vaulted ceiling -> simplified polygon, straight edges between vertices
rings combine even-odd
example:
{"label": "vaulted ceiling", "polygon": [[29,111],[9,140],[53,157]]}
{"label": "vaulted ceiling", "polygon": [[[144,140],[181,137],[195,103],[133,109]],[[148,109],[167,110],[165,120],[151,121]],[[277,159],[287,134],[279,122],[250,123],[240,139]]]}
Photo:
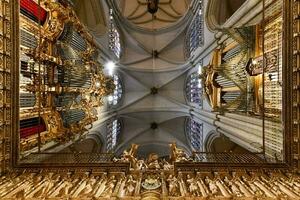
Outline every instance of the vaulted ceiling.
{"label": "vaulted ceiling", "polygon": [[[123,150],[128,148],[132,142],[140,145],[138,155],[145,156],[152,152],[159,154],[161,156],[169,155],[169,144],[175,141],[180,147],[184,148],[187,152],[192,152],[185,134],[185,125],[186,117],[190,116],[189,111],[192,108],[187,104],[185,99],[184,84],[187,75],[193,67],[188,61],[184,53],[185,35],[190,20],[192,16],[187,12],[189,7],[190,1],[182,0],[159,1],[159,10],[156,14],[157,18],[152,18],[151,14],[147,12],[146,0],[115,1],[109,0],[106,2],[115,10],[114,19],[122,36],[122,54],[121,59],[117,61],[117,67],[116,72],[121,77],[124,90],[124,94],[121,102],[118,107],[105,110],[105,116],[119,117],[122,121],[122,129],[116,150],[116,154],[121,154]],[[156,94],[150,93],[153,88],[158,89]],[[98,126],[99,131],[103,125],[101,122]],[[151,124],[156,124],[155,128],[151,127]],[[159,19],[167,19],[163,22]],[[100,131],[104,138],[105,134]],[[97,131],[97,126],[93,129]]]}
{"label": "vaulted ceiling", "polygon": [[[188,75],[197,70],[194,58],[187,58],[185,50],[186,34],[197,9],[198,0],[160,0],[158,12],[152,16],[147,10],[147,0],[89,0],[85,1],[73,0],[77,6],[77,12],[81,14],[81,19],[89,28],[102,49],[101,59],[105,62],[113,60],[117,66],[114,72],[121,77],[123,88],[122,100],[117,107],[109,107],[105,106],[99,111],[99,119],[90,131],[89,138],[93,138],[103,145],[100,151],[105,151],[106,129],[106,122],[112,119],[119,118],[122,122],[122,129],[115,152],[120,155],[124,150],[129,148],[132,143],[140,144],[138,155],[145,157],[150,153],[156,153],[162,156],[169,155],[169,144],[175,142],[187,152],[191,154],[191,147],[185,133],[186,120],[196,108],[186,101],[185,88],[185,82]],[[110,8],[113,12],[113,20],[121,36],[122,53],[120,59],[115,58],[108,49],[109,33]],[[205,40],[204,46],[198,49],[206,54],[214,48],[215,36],[206,26],[204,30]],[[99,8],[100,3],[104,14],[101,21],[95,9]],[[92,146],[93,151],[96,149],[94,143],[84,141],[81,145]],[[215,128],[209,125],[205,129],[206,135]],[[211,58],[206,55],[204,61],[208,64]],[[205,110],[210,110],[208,103],[204,102]],[[204,7],[208,6],[207,1],[203,1]],[[158,91],[153,94],[153,88]],[[102,28],[96,24],[101,24]]]}
{"label": "vaulted ceiling", "polygon": [[170,26],[178,21],[185,15],[189,8],[190,0],[160,0],[158,6],[159,9],[155,15],[153,15],[147,11],[147,0],[114,0],[114,2],[118,7],[121,14],[128,20],[133,24],[141,28],[152,29],[158,29]]}
{"label": "vaulted ceiling", "polygon": [[[168,153],[164,151],[158,152],[156,151],[162,149],[157,146],[163,146],[167,147],[169,143],[176,141],[178,145],[179,145],[189,151],[189,147],[184,132],[184,125],[186,116],[189,116],[189,106],[186,104],[183,87],[187,71],[182,69],[171,72],[147,72],[124,69],[119,69],[119,71],[122,75],[125,92],[124,98],[121,106],[115,110],[123,122],[123,129],[116,152],[120,153],[132,143],[138,143],[143,154],[150,153],[154,151],[163,156],[161,153]],[[151,87],[157,87],[158,91],[156,94],[151,93]],[[157,126],[156,128],[150,127],[154,122]]]}

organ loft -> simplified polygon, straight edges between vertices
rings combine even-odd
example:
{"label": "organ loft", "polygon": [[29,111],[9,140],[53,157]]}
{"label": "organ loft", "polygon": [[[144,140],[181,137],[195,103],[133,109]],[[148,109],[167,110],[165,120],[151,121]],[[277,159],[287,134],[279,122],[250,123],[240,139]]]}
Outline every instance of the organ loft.
{"label": "organ loft", "polygon": [[300,199],[300,1],[280,0],[0,0],[0,199],[7,200],[22,199],[31,200],[95,200],[122,199],[127,200],[238,199],[243,200]]}

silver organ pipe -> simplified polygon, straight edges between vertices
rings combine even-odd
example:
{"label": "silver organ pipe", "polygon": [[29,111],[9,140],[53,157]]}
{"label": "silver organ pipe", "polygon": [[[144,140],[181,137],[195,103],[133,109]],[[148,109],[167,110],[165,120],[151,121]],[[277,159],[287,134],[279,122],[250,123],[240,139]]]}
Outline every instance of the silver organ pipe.
{"label": "silver organ pipe", "polygon": [[226,91],[226,89],[236,87],[236,85],[233,81],[226,78],[222,76],[218,75],[215,80],[222,89],[221,96],[221,102],[226,104],[231,102],[235,100],[241,95],[241,91],[240,90],[230,91]]}
{"label": "silver organ pipe", "polygon": [[62,94],[61,94],[55,97],[54,100],[54,105],[57,107],[70,107],[72,104],[74,99],[74,95],[69,93],[64,93]]}
{"label": "silver organ pipe", "polygon": [[221,87],[220,102],[225,106],[227,110],[238,111],[244,111],[248,109],[251,104],[246,101],[251,98],[247,91],[250,90],[248,82],[248,78],[246,69],[246,65],[249,59],[248,52],[248,47],[243,43],[237,45],[228,51],[222,54],[222,62],[221,64],[222,76],[219,75],[215,80]]}
{"label": "silver organ pipe", "polygon": [[77,123],[84,119],[85,115],[85,112],[83,110],[79,109],[74,109],[70,110],[61,112],[61,116],[63,120],[63,123],[65,127],[69,127],[71,125],[75,123]]}
{"label": "silver organ pipe", "polygon": [[87,48],[87,44],[85,40],[76,30],[71,24],[66,24],[63,31],[58,40],[63,42],[64,43],[68,45],[72,48],[77,51],[85,51]]}
{"label": "silver organ pipe", "polygon": [[76,61],[80,60],[80,57],[78,52],[69,46],[63,43],[58,43],[57,46],[58,53],[64,61],[65,60],[69,60]]}
{"label": "silver organ pipe", "polygon": [[32,84],[32,79],[33,71],[34,71],[30,64],[30,58],[23,54],[22,53],[20,57],[21,61],[20,70],[21,74],[20,75],[20,87],[21,85],[20,92],[20,99],[19,104],[20,108],[30,108],[35,106],[36,102],[36,98],[35,94],[32,93],[25,90],[24,87],[26,87],[26,85]]}
{"label": "silver organ pipe", "polygon": [[224,67],[224,73],[231,79],[241,88],[246,89],[247,85],[247,73],[245,67],[247,63],[248,59],[248,55],[247,48],[246,48],[241,45],[237,45],[237,46],[225,53],[222,58],[222,63]]}
{"label": "silver organ pipe", "polygon": [[59,67],[57,71],[58,71],[58,81],[62,87],[81,88],[90,88],[91,84],[91,72],[85,68],[85,64],[81,58],[80,53],[87,50],[87,43],[85,39],[79,34],[71,24],[66,24],[63,31],[58,40],[59,41],[58,48],[58,52],[63,60],[71,62],[70,66]]}
{"label": "silver organ pipe", "polygon": [[30,49],[34,49],[38,46],[38,42],[37,39],[34,34],[31,33],[23,29],[21,29],[20,32],[20,36],[21,40],[20,38],[21,46],[22,46],[26,47]]}
{"label": "silver organ pipe", "polygon": [[20,107],[23,108],[30,107],[34,107],[34,106],[36,102],[36,96],[34,94],[27,92],[25,93],[20,93]]}
{"label": "silver organ pipe", "polygon": [[222,60],[225,62],[227,62],[231,60],[232,59],[233,59],[240,54],[241,50],[242,50],[241,45],[237,45],[237,46],[225,53],[225,55],[224,55]]}
{"label": "silver organ pipe", "polygon": [[234,87],[236,86],[234,82],[225,78],[221,76],[219,76],[216,78],[216,82],[222,87],[228,88],[230,87]]}
{"label": "silver organ pipe", "polygon": [[61,86],[65,87],[80,88],[90,88],[91,84],[91,73],[84,69],[83,70],[84,66],[75,66],[77,67],[72,67],[67,69],[65,68],[61,69],[60,73],[59,78],[61,85]]}
{"label": "silver organ pipe", "polygon": [[229,92],[225,92],[224,96],[223,94],[222,97],[223,101],[225,101],[227,103],[231,102],[232,101],[233,101],[239,97],[241,93],[239,92],[241,91],[231,91]]}

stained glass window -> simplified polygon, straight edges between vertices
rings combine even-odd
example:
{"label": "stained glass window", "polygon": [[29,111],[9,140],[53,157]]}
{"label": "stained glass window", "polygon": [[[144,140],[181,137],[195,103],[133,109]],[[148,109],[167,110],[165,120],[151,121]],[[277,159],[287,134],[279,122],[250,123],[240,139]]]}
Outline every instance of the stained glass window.
{"label": "stained glass window", "polygon": [[192,147],[194,151],[203,151],[203,123],[199,123],[190,118],[187,121],[186,128],[186,132],[188,139],[189,140]]}
{"label": "stained glass window", "polygon": [[122,88],[122,84],[119,76],[117,75],[113,75],[113,76],[115,87],[114,91],[112,95],[108,96],[108,104],[114,106],[115,106],[120,102],[123,92]]}
{"label": "stained glass window", "polygon": [[[186,42],[186,56],[189,57],[195,50],[201,46],[203,46],[204,42],[203,22],[203,15],[202,8],[200,8],[197,13],[190,26],[188,30]],[[201,3],[200,4],[201,6]]]}
{"label": "stained glass window", "polygon": [[121,131],[121,121],[119,119],[115,119],[107,123],[107,152],[112,152],[116,146],[117,145],[118,137]]}
{"label": "stained glass window", "polygon": [[110,9],[110,19],[109,36],[109,49],[115,54],[117,58],[120,58],[121,52],[121,48],[120,35],[116,27],[114,22],[113,13],[112,9]]}
{"label": "stained glass window", "polygon": [[202,105],[202,92],[203,90],[201,80],[199,77],[199,73],[195,72],[191,74],[190,74],[187,79],[186,86],[186,94],[188,102],[198,105],[200,108]]}

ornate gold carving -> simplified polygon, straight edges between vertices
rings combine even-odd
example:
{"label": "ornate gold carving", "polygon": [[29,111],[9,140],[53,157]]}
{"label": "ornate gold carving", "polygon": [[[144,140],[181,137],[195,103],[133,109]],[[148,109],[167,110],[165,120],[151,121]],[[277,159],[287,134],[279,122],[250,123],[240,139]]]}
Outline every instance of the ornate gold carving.
{"label": "ornate gold carving", "polygon": [[161,183],[159,179],[160,178],[155,175],[148,175],[144,180],[141,185],[142,185],[142,187],[146,190],[155,190],[161,187]]}
{"label": "ornate gold carving", "polygon": [[220,50],[215,50],[213,54],[213,57],[209,65],[204,67],[203,66],[202,72],[199,76],[199,77],[202,81],[202,85],[204,86],[204,93],[208,101],[214,110],[220,107],[221,107],[220,100],[219,101],[220,95],[220,88],[215,84],[214,80],[217,74],[217,68],[220,64]]}
{"label": "ornate gold carving", "polygon": [[[52,141],[63,143],[75,138],[75,134],[80,135],[86,133],[87,127],[91,128],[93,124],[98,118],[97,108],[103,105],[102,98],[112,93],[115,87],[112,77],[106,77],[103,72],[101,64],[97,60],[98,48],[95,43],[93,38],[79,20],[74,11],[70,6],[51,0],[40,0],[40,6],[47,11],[48,16],[44,25],[40,25],[28,19],[24,15],[20,15],[20,20],[22,29],[27,30],[23,34],[25,44],[32,41],[37,43],[37,47],[32,49],[23,44],[21,50],[21,56],[24,60],[23,67],[21,74],[31,80],[25,84],[21,82],[20,88],[23,92],[35,95],[35,105],[32,107],[21,108],[20,115],[20,119],[28,119],[36,117],[42,117],[45,122],[47,131],[25,138],[21,138],[21,151],[29,150],[37,146],[47,144]],[[84,115],[78,123],[68,123],[63,119],[63,114],[74,110],[79,117],[78,113],[83,111]],[[74,48],[67,42],[76,35],[74,42]],[[64,54],[71,54],[77,58],[64,58]],[[66,41],[59,38],[65,33],[66,35]],[[59,53],[57,49],[61,47],[63,53]],[[69,26],[72,28],[71,33],[69,33]],[[65,100],[65,95],[70,98]],[[61,101],[66,103],[59,104]],[[76,39],[79,40],[77,45]]]}
{"label": "ornate gold carving", "polygon": [[11,68],[13,67],[11,64],[12,38],[13,38],[11,30],[12,29],[11,24],[12,17],[11,14],[11,10],[13,1],[7,0],[2,0],[0,3],[0,19],[1,23],[0,32],[0,89],[0,141],[1,145],[0,152],[0,174],[9,168],[9,159],[11,154],[11,150],[10,146],[11,138],[11,105]]}
{"label": "ornate gold carving", "polygon": [[171,151],[170,160],[172,162],[184,162],[191,161],[188,157],[186,153],[185,153],[183,149],[177,147],[176,144],[177,143],[174,143],[170,144]]}
{"label": "ornate gold carving", "polygon": [[[287,27],[292,28],[293,40],[288,44],[293,48],[288,53],[293,52],[293,61],[288,63],[287,65],[293,65],[292,81],[290,82],[292,86],[292,92],[287,94],[292,94],[292,102],[288,102],[293,104],[292,113],[292,128],[290,129],[292,132],[290,140],[293,141],[292,150],[290,151],[294,152],[292,156],[293,164],[295,168],[300,168],[300,52],[300,22],[299,18],[300,12],[300,1],[292,1],[291,4],[291,10],[288,6],[288,3],[286,8],[287,12],[292,12],[291,17],[286,20],[286,26],[290,25]],[[288,77],[289,80],[292,77]],[[287,68],[290,70],[292,68]]]}
{"label": "ornate gold carving", "polygon": [[[242,171],[214,173],[202,171],[196,174],[192,173],[179,173],[175,175],[167,175],[167,172],[163,173],[146,173],[143,178],[139,178],[135,173],[126,175],[122,173],[90,173],[85,171],[76,173],[55,173],[51,172],[33,173],[28,172],[20,174],[16,173],[10,173],[0,179],[0,199],[24,198],[29,199],[40,199],[51,198],[60,200],[68,198],[79,199],[134,199],[169,198],[192,198],[239,199],[299,199],[300,177],[294,174],[285,174],[280,172],[266,173],[259,171],[247,173]],[[166,192],[163,191],[165,186]]]}

